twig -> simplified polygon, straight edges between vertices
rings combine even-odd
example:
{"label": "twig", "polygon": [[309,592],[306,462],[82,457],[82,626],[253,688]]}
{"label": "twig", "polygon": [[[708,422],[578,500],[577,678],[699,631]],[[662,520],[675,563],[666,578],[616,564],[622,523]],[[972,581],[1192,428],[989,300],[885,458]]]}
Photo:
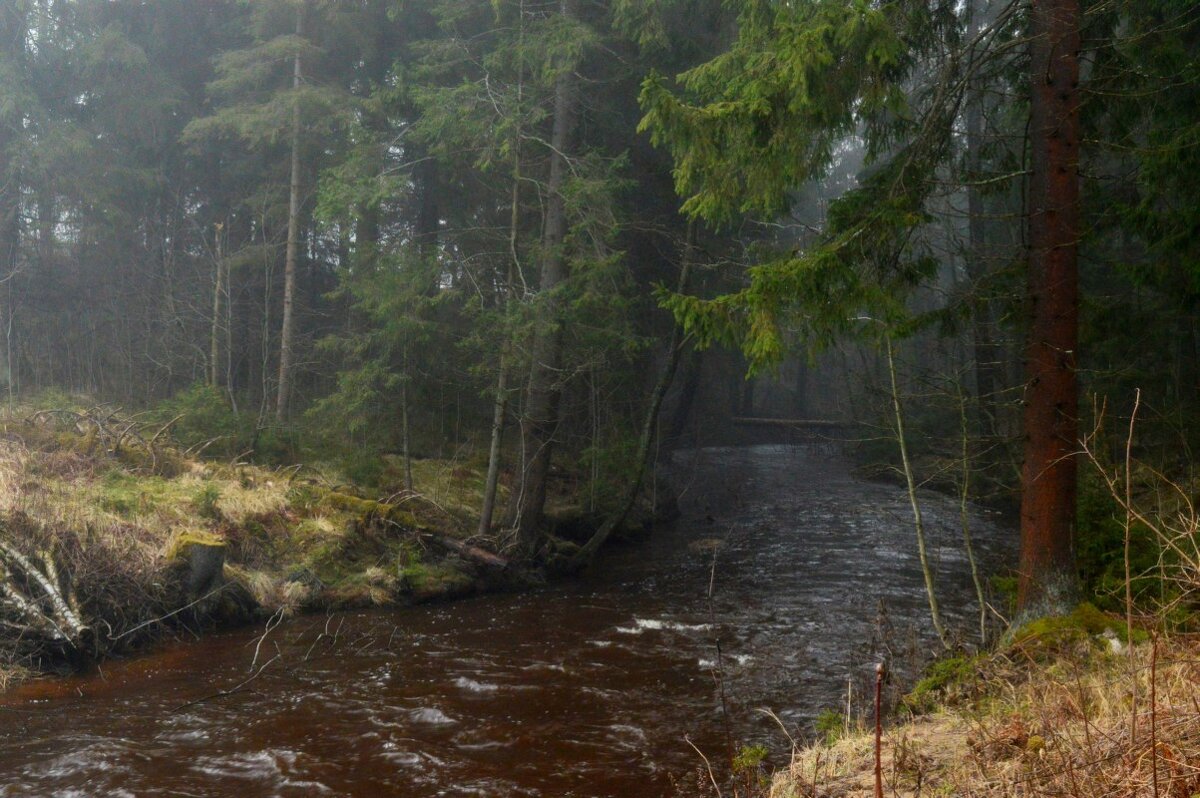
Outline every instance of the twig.
{"label": "twig", "polygon": [[719,693],[728,757],[732,763],[734,746],[730,724],[724,682],[724,670],[723,655],[719,633],[716,623],[713,599],[715,586],[715,571],[719,547],[714,546],[707,596],[709,623],[713,633],[713,640],[716,651],[717,661],[716,675]]}
{"label": "twig", "polygon": [[183,710],[214,699],[226,697],[233,695],[241,691],[244,687],[257,678],[272,664],[283,656],[278,652],[274,657],[264,663],[257,671],[247,678],[233,687],[185,703],[171,710],[172,714],[179,712]]}
{"label": "twig", "polygon": [[149,620],[135,626],[115,636],[109,634],[108,639],[115,641],[127,636],[141,629],[154,624],[160,623],[206,600],[227,587],[229,583],[224,583],[214,588],[207,593],[188,603],[164,615]]}
{"label": "twig", "polygon": [[702,751],[691,741],[689,737],[685,735],[684,739],[703,760],[706,766],[710,780],[718,797],[721,798],[722,794],[719,786],[712,769],[711,763]]}
{"label": "twig", "polygon": [[259,638],[256,644],[255,649],[254,656],[248,670],[253,670],[257,662],[262,644],[267,637],[283,620],[283,608],[281,607],[278,611],[269,618],[266,624],[264,632]]}
{"label": "twig", "polygon": [[1126,509],[1124,527],[1124,565],[1127,636],[1128,661],[1130,666],[1132,691],[1131,745],[1136,745],[1138,705],[1138,684],[1134,671],[1136,666],[1132,641],[1133,619],[1133,609],[1131,563],[1132,495],[1132,463],[1131,452],[1136,418],[1140,403],[1140,389],[1136,389],[1135,402],[1131,414],[1125,450],[1125,500]]}
{"label": "twig", "polygon": [[1154,798],[1159,798],[1159,786],[1157,762],[1157,727],[1156,694],[1157,661],[1158,647],[1158,636],[1157,631],[1152,635],[1150,700],[1151,744],[1151,757],[1153,788]]}
{"label": "twig", "polygon": [[875,669],[875,730],[874,751],[875,763],[874,767],[875,787],[875,798],[883,798],[881,741],[882,737],[882,687],[884,675],[884,667],[883,663],[877,663]]}

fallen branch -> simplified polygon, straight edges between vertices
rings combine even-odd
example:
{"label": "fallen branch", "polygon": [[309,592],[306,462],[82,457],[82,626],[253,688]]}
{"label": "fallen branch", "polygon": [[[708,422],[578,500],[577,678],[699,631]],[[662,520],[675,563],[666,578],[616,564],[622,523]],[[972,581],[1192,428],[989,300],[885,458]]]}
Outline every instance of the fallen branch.
{"label": "fallen branch", "polygon": [[[79,647],[88,629],[61,590],[42,569],[37,568],[27,557],[7,542],[0,540],[0,579],[9,575],[1,584],[7,605],[18,608],[29,622],[46,630],[52,629],[51,637],[62,640],[75,648]],[[36,585],[51,609],[47,611],[35,597],[27,594],[22,595],[10,577],[14,574],[28,585]]]}
{"label": "fallen branch", "polygon": [[485,549],[467,544],[459,540],[433,532],[423,532],[420,537],[449,550],[459,555],[485,566],[502,570],[507,569],[510,564],[509,560]]}

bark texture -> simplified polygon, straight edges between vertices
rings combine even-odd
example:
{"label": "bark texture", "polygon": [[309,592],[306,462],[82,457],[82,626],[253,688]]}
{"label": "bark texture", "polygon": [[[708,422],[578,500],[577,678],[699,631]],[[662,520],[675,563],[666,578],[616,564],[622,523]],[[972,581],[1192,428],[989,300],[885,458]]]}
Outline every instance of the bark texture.
{"label": "bark texture", "polygon": [[1078,405],[1076,371],[1078,323],[1078,280],[1077,255],[1080,226],[1078,89],[1081,10],[1078,0],[1033,0],[1032,27],[1029,217],[1029,259],[1028,282],[1030,322],[1026,356],[1025,455],[1022,477],[1020,580],[1018,599],[1019,611],[1026,616],[1061,612],[1073,603],[1075,588],[1074,536],[1078,437]]}
{"label": "bark texture", "polygon": [[[299,247],[301,171],[300,154],[301,122],[301,110],[299,93],[303,80],[303,64],[301,55],[298,50],[293,59],[293,88],[296,93],[292,110],[291,152],[288,223],[285,262],[285,274],[276,414],[276,419],[280,424],[286,420],[293,377],[292,366],[295,334],[294,329],[294,304],[297,276],[297,260]],[[306,7],[303,3],[297,10],[296,32],[297,38],[304,38]]]}

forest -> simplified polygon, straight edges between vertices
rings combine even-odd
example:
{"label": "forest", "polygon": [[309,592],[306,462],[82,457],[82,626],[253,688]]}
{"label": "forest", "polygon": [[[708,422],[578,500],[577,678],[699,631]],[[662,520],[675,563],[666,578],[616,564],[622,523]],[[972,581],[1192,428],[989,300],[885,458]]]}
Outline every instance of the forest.
{"label": "forest", "polygon": [[[253,661],[212,667],[209,688],[155,698],[190,712],[298,688],[312,657],[388,656],[414,614],[381,624],[379,612],[464,612],[447,623],[524,641],[563,605],[582,612],[521,646],[606,651],[671,633],[644,678],[668,680],[680,652],[704,664],[689,715],[650,727],[651,782],[633,764],[538,747],[566,733],[512,721],[543,759],[477,762],[465,742],[436,784],[483,794],[829,796],[898,794],[1191,796],[1200,791],[1200,708],[1195,705],[1200,549],[1195,447],[1200,446],[1200,205],[1200,37],[1200,6],[1186,0],[0,0],[0,689],[0,713],[91,691],[97,668],[136,667],[194,635],[246,627]],[[784,690],[759,603],[800,601],[792,581],[823,583],[854,633],[820,666]],[[84,755],[67,739],[0,764],[0,794],[49,794],[66,787],[45,757]],[[446,794],[383,763],[364,768],[380,781],[328,781],[292,762],[279,771],[344,794]],[[108,783],[108,789],[191,789],[167,766]],[[882,631],[888,610],[913,639],[907,654]],[[498,702],[505,689],[465,670],[457,679]],[[516,663],[522,655],[486,635],[478,648]],[[476,710],[429,704],[450,726]],[[819,601],[789,615],[791,629],[824,612]],[[606,623],[629,639],[575,640]],[[831,528],[845,545],[814,569]],[[457,597],[467,610],[406,609]],[[835,625],[787,644],[812,649]],[[588,728],[644,727],[606,715]],[[627,619],[588,616],[611,600]],[[212,794],[243,794],[210,772]],[[412,643],[412,663],[436,648]],[[491,621],[469,616],[493,600]]]}

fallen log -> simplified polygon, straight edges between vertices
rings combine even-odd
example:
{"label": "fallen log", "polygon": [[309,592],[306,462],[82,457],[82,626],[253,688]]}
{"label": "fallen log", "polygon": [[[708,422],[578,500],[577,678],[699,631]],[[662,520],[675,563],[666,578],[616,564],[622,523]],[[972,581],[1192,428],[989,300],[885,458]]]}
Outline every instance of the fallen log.
{"label": "fallen log", "polygon": [[511,565],[509,560],[485,549],[465,543],[451,537],[432,532],[421,532],[420,536],[422,540],[428,541],[447,549],[463,557],[485,566],[502,570],[506,569]]}

